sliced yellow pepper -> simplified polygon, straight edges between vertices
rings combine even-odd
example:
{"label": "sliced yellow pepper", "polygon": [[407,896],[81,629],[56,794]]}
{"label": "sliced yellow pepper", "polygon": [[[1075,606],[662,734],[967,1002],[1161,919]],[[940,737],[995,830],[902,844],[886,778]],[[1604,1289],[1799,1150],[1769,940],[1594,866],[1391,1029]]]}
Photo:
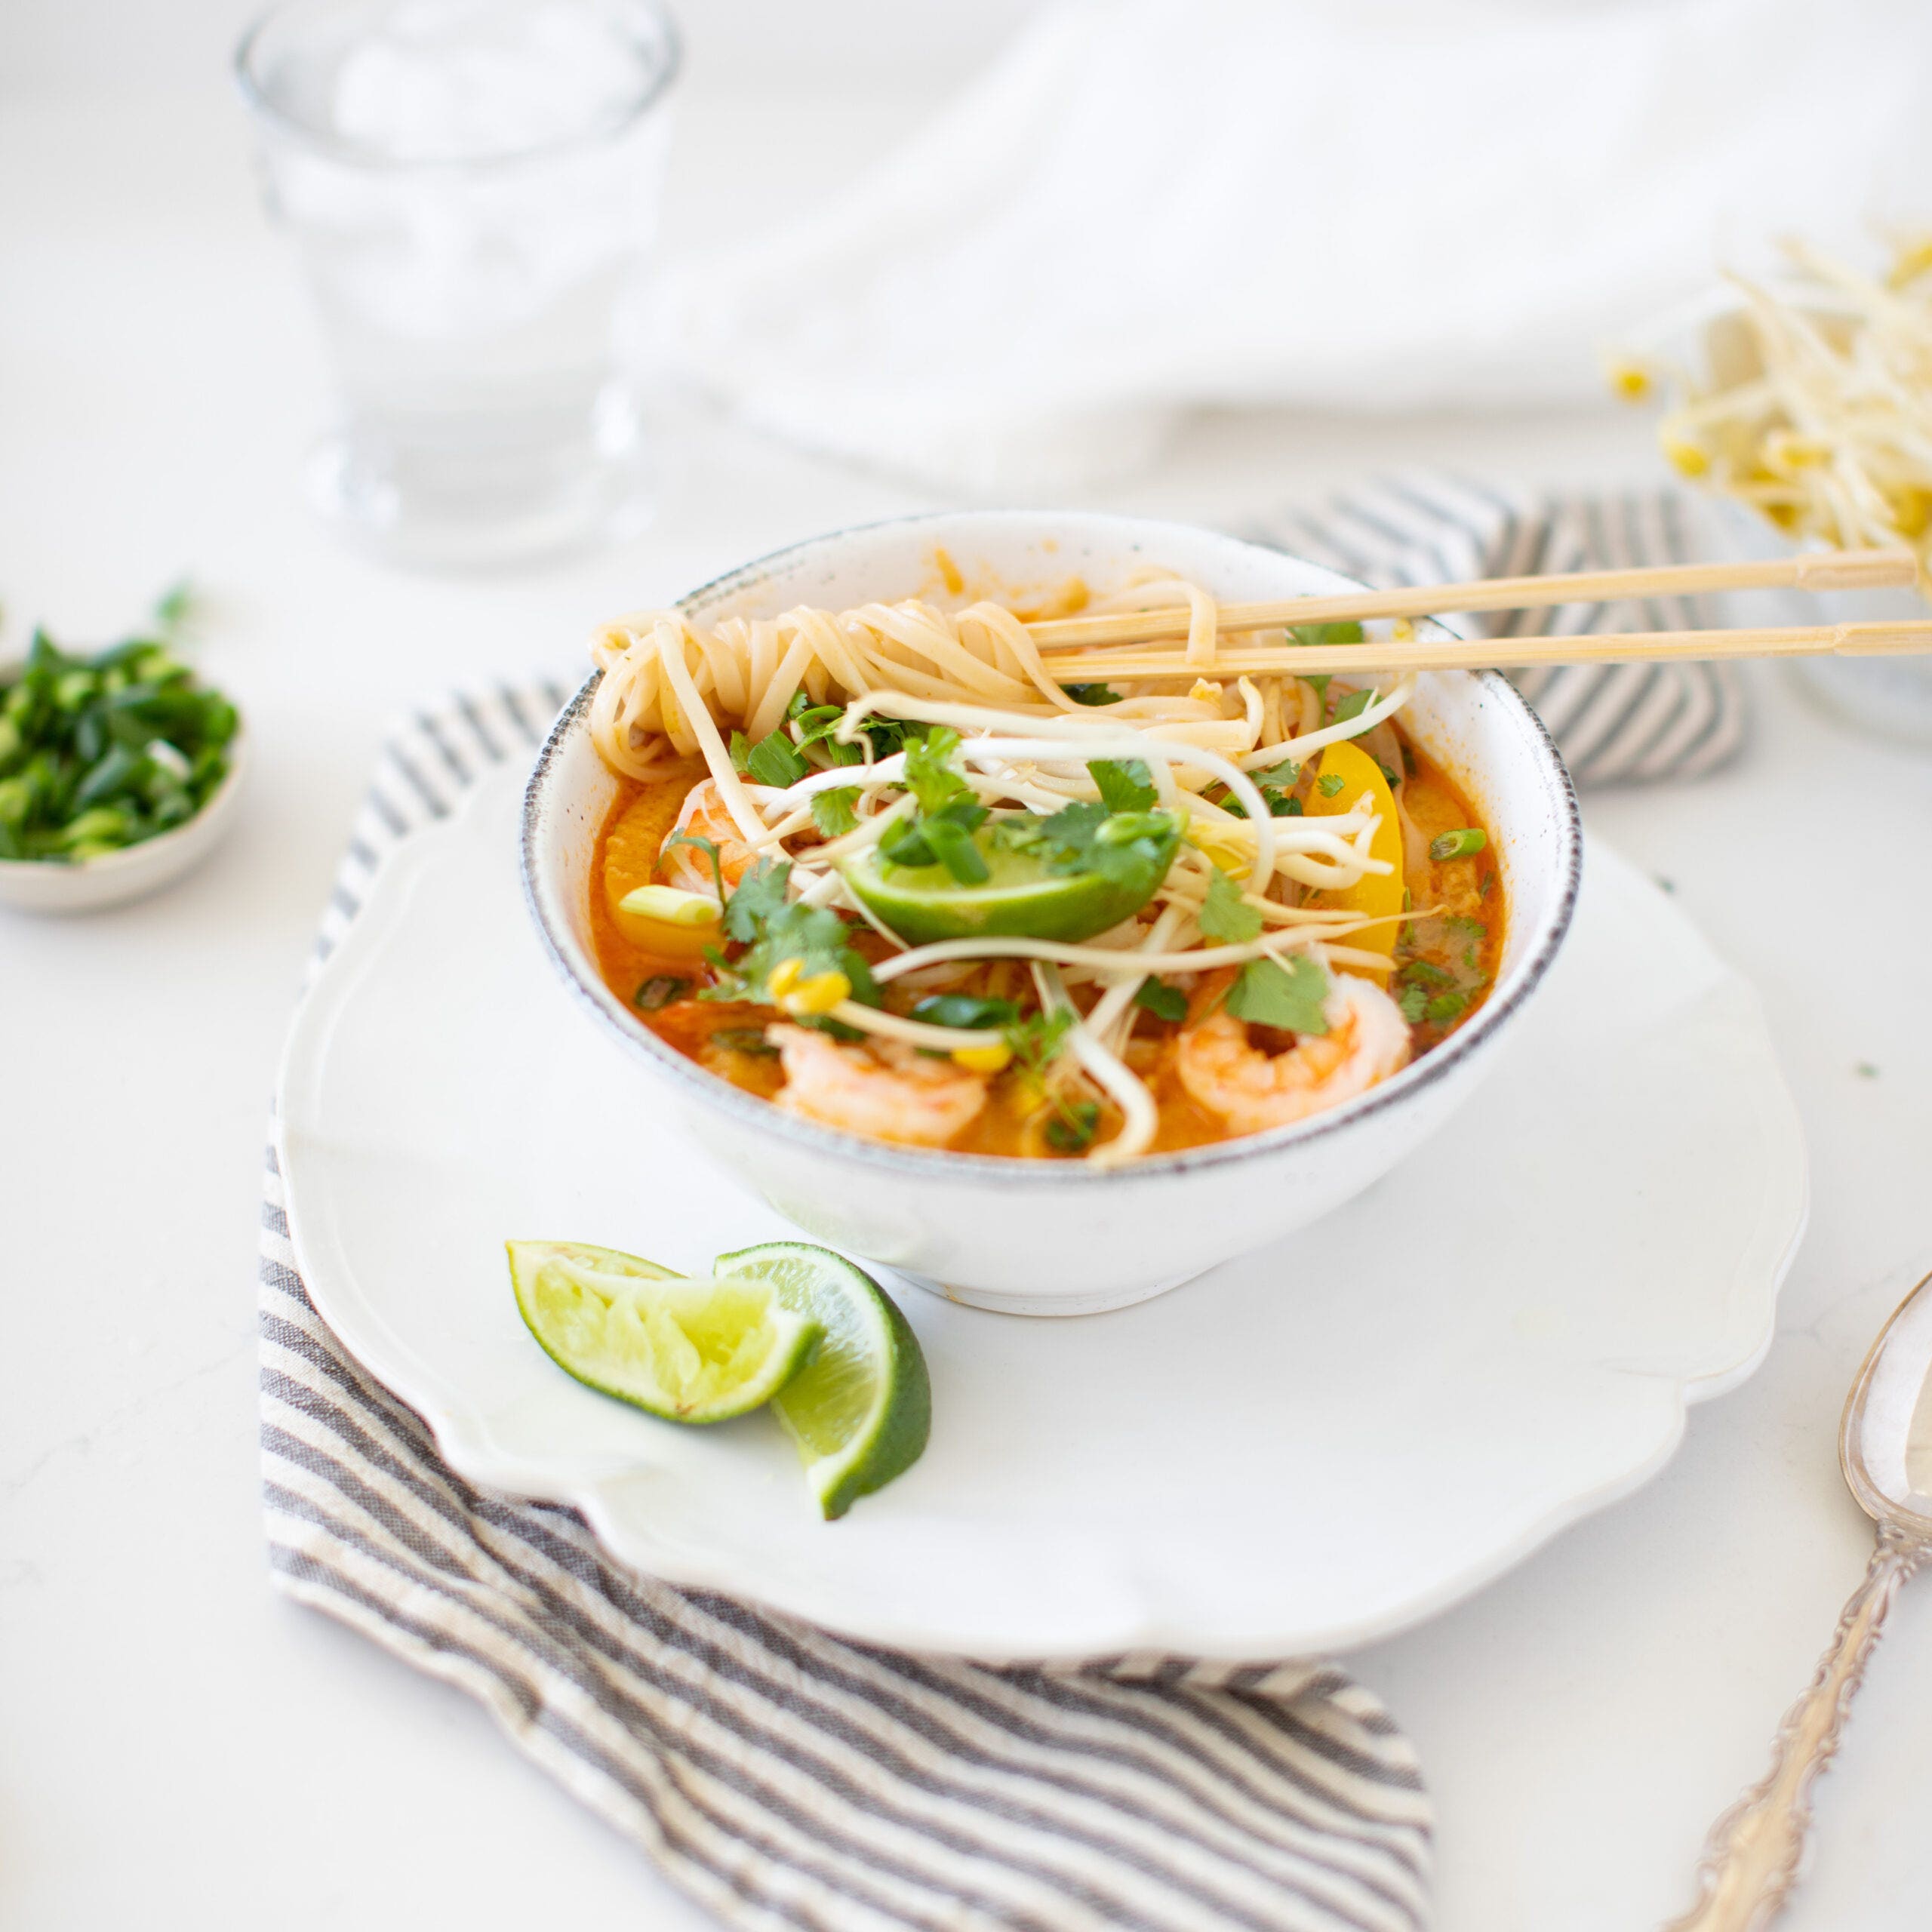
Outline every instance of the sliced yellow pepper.
{"label": "sliced yellow pepper", "polygon": [[[1312,817],[1341,815],[1354,808],[1367,791],[1380,819],[1371,841],[1371,856],[1391,863],[1392,872],[1366,873],[1353,887],[1316,894],[1309,903],[1326,909],[1346,910],[1384,921],[1342,937],[1337,943],[1359,950],[1381,953],[1390,960],[1390,966],[1355,969],[1380,977],[1390,971],[1398,931],[1396,915],[1404,910],[1404,888],[1403,841],[1392,792],[1378,764],[1352,740],[1332,744],[1322,751],[1317,780],[1306,801],[1305,814]],[[1341,783],[1327,796],[1323,782],[1340,777]]]}

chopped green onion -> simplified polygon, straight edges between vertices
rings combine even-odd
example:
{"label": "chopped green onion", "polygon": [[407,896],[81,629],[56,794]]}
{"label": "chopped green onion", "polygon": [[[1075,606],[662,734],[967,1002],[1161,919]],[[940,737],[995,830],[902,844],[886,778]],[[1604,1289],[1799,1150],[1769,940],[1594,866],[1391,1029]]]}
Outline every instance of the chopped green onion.
{"label": "chopped green onion", "polygon": [[1091,1143],[1099,1124],[1100,1107],[1095,1101],[1086,1100],[1061,1103],[1046,1125],[1044,1135],[1049,1146],[1058,1152],[1071,1155],[1084,1152]]}
{"label": "chopped green onion", "polygon": [[762,785],[780,789],[787,789],[808,777],[811,768],[796,746],[781,729],[773,732],[748,751],[745,759],[744,774]]}
{"label": "chopped green onion", "polygon": [[1062,685],[1061,689],[1072,702],[1082,706],[1095,707],[1113,704],[1121,701],[1121,695],[1105,684],[1088,683]]}
{"label": "chopped green onion", "polygon": [[1438,995],[1428,1001],[1425,1011],[1426,1019],[1432,1023],[1442,1024],[1454,1020],[1462,1014],[1467,1005],[1466,996],[1460,992],[1452,991]]}
{"label": "chopped green onion", "polygon": [[1432,861],[1440,863],[1481,853],[1487,844],[1486,834],[1481,828],[1463,828],[1440,834],[1432,841],[1428,853]]}
{"label": "chopped green onion", "polygon": [[762,1028],[724,1028],[715,1030],[710,1036],[711,1043],[729,1050],[761,1057],[775,1056],[780,1050],[768,1041]]}
{"label": "chopped green onion", "polygon": [[937,994],[921,998],[912,1008],[911,1017],[921,1023],[961,1030],[1001,1029],[1013,1024],[1019,1019],[1019,1010],[1014,1001],[960,994]]}
{"label": "chopped green onion", "polygon": [[657,1011],[682,998],[690,990],[691,981],[676,977],[660,975],[648,978],[641,983],[633,996],[633,1004],[644,1011]]}

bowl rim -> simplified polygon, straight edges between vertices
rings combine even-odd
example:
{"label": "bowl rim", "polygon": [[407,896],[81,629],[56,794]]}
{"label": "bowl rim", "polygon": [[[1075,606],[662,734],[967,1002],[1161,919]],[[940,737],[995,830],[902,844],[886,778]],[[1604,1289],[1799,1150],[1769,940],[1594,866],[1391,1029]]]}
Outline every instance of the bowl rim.
{"label": "bowl rim", "polygon": [[[0,879],[67,878],[75,881],[116,871],[128,871],[149,861],[158,854],[177,851],[195,835],[206,835],[217,815],[224,811],[242,779],[248,751],[247,725],[238,715],[237,727],[227,746],[228,768],[220,784],[189,820],[149,838],[77,863],[60,859],[0,859]],[[10,667],[0,666],[0,677]]]}
{"label": "bowl rim", "polygon": [[[1557,783],[1558,894],[1543,934],[1506,994],[1486,1001],[1472,1020],[1435,1048],[1364,1094],[1300,1121],[1187,1149],[1141,1156],[1115,1168],[909,1146],[872,1140],[808,1120],[739,1088],[663,1043],[648,1028],[620,1026],[605,1002],[616,996],[586,984],[547,915],[537,886],[537,847],[552,769],[561,748],[586,715],[604,673],[592,671],[552,724],[525,786],[519,829],[519,864],[525,903],[551,963],[573,994],[638,1059],[674,1079],[706,1106],[820,1154],[842,1158],[910,1179],[992,1181],[1008,1186],[1100,1187],[1176,1178],[1310,1144],[1408,1101],[1484,1050],[1540,986],[1567,937],[1580,891],[1583,851],[1580,811],[1573,781],[1546,726],[1500,671],[1467,672],[1530,728],[1531,741]],[[1088,510],[998,511],[952,509],[872,520],[805,537],[718,574],[678,598],[673,608],[684,611],[764,580],[789,558],[843,539],[972,516],[1109,523],[1143,533],[1182,528],[1275,554],[1357,588],[1368,588],[1313,560],[1204,525]]]}

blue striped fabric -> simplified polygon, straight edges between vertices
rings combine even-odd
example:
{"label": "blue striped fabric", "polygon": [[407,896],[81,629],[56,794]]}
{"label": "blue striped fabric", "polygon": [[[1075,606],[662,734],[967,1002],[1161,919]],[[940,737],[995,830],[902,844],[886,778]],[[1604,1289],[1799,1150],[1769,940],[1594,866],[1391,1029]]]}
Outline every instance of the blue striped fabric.
{"label": "blue striped fabric", "polygon": [[[1427,1924],[1432,1813],[1411,1746],[1374,1696],[1332,1663],[1265,1660],[1238,1667],[1167,1657],[1109,1657],[1075,1670],[1001,1668],[865,1648],[728,1598],[641,1578],[613,1562],[571,1510],[478,1490],[443,1463],[426,1425],[350,1359],[309,1303],[272,1157],[263,1214],[260,1297],[263,1494],[272,1571],[282,1589],[481,1701],[521,1749],[632,1841],[664,1875],[733,1927],[818,1927],[820,1932],[1416,1932]],[[479,775],[505,759],[525,760],[565,694],[550,686],[465,694],[417,718],[388,746],[351,839],[316,951],[325,959],[375,886],[385,860],[414,830],[447,814]]]}
{"label": "blue striped fabric", "polygon": [[[1352,491],[1312,512],[1287,509],[1257,519],[1239,533],[1329,566],[1379,587],[1697,561],[1693,506],[1676,492],[1574,497],[1528,493],[1454,477],[1423,475],[1390,478]],[[1742,748],[1747,725],[1742,681],[1732,664],[1694,663],[1540,667],[1518,673],[1515,681],[1545,721],[1579,786],[1698,777],[1719,768]],[[1712,627],[1721,621],[1707,598],[1675,598],[1468,615],[1466,625],[1475,635],[1521,636]]]}

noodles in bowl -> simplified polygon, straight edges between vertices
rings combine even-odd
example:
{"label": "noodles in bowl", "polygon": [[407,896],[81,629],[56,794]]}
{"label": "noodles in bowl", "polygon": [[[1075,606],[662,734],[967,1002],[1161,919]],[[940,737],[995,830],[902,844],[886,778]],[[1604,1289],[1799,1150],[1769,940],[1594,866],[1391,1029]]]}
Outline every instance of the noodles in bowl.
{"label": "noodles in bowl", "polygon": [[[570,978],[660,1072],[678,1069],[700,1134],[790,1216],[827,1240],[1004,1306],[1038,1299],[1005,1252],[1025,1238],[1011,1217],[987,1223],[984,1195],[1015,1180],[1104,1180],[1118,1190],[1211,1171],[1250,1149],[1334,1144],[1192,1244],[1201,1265],[1346,1198],[1424,1133],[1561,938],[1576,857],[1574,801],[1546,737],[1499,678],[1301,678],[1294,632],[1223,632],[1217,599],[1343,588],[1328,573],[1209,534],[1113,518],[984,515],[891,525],[800,547],[669,610],[623,620],[595,641],[600,672],[558,726],[531,788],[525,854],[538,919]],[[1192,614],[1185,644],[1062,653],[1035,641],[1029,618],[1180,605]],[[1072,1273],[1173,1274],[1169,1231],[1082,1257]],[[974,598],[953,558],[980,584],[1035,585],[1025,595]],[[1094,1306],[1099,1283],[1075,1279],[1055,1302]],[[1111,1303],[1166,1284],[1146,1278],[1106,1291]],[[883,1166],[922,1189],[860,1186]]]}
{"label": "noodles in bowl", "polygon": [[[673,611],[627,620],[597,641],[604,675],[590,717],[598,752],[624,782],[601,832],[598,956],[607,982],[661,1038],[736,1084],[821,1124],[893,1142],[1106,1164],[1294,1122],[1366,1091],[1444,1038],[1478,1008],[1491,982],[1505,909],[1486,834],[1448,777],[1407,743],[1395,720],[1412,690],[1244,666],[1281,663],[1293,632],[1220,633],[1214,600],[1198,586],[1148,571],[1094,611],[1192,607],[1185,671],[1121,675],[1068,691],[1013,610],[985,601],[949,614],[921,599],[700,626]],[[1063,609],[1088,605],[1081,586],[1057,600]]]}

